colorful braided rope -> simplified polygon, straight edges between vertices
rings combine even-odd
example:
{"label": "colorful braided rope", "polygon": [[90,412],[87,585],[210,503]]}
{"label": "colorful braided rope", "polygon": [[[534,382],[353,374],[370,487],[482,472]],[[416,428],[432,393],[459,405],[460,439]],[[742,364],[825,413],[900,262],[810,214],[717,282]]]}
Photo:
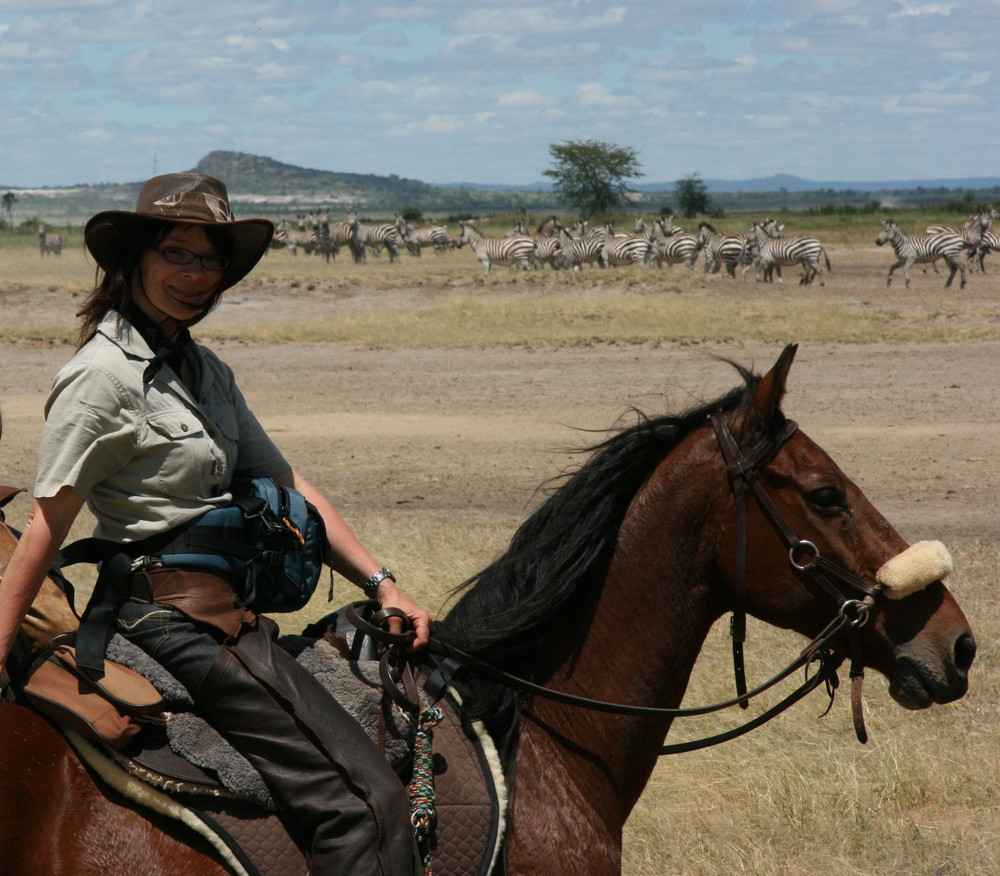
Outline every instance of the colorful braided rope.
{"label": "colorful braided rope", "polygon": [[424,876],[433,876],[432,856],[427,841],[431,828],[436,816],[433,773],[432,728],[441,721],[443,714],[440,708],[432,707],[422,711],[418,717],[414,745],[414,754],[412,776],[409,795],[411,812],[411,822],[418,845],[424,852]]}

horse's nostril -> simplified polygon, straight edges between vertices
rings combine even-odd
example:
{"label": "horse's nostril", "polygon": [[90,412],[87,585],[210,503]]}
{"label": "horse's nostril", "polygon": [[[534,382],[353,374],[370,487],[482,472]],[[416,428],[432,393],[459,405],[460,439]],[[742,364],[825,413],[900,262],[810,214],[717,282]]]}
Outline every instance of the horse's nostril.
{"label": "horse's nostril", "polygon": [[954,651],[956,666],[963,672],[967,671],[971,666],[974,660],[977,650],[977,646],[974,638],[968,634],[964,634],[956,642]]}

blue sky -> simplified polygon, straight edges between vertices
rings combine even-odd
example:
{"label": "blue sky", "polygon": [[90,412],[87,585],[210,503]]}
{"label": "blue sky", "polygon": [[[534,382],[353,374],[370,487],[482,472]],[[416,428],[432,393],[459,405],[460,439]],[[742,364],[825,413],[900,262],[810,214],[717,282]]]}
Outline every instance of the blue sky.
{"label": "blue sky", "polygon": [[738,179],[786,172],[812,180],[901,180],[1000,175],[1000,113],[997,108],[1000,0],[817,0],[594,2],[587,0],[430,0],[354,3],[297,0],[0,0],[0,186],[47,186],[141,180],[157,172],[188,169],[213,149],[249,152],[310,168],[417,178],[428,182],[533,183],[550,164],[549,144],[589,137],[636,149],[647,182],[671,181],[694,172],[705,178]]}

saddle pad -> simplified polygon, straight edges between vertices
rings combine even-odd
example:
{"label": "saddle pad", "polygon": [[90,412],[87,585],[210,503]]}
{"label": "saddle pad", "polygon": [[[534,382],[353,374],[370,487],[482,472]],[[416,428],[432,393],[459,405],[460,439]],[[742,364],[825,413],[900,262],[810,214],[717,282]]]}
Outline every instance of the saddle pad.
{"label": "saddle pad", "polygon": [[[431,841],[434,876],[488,876],[495,864],[505,825],[506,794],[494,745],[479,725],[471,726],[462,721],[457,701],[448,695],[439,703],[444,716],[433,732],[435,802],[437,815]],[[214,843],[227,849],[229,855],[248,876],[307,876],[308,872],[297,825],[282,813],[272,813],[232,798],[183,794],[172,794],[169,799],[183,811],[186,824],[196,819],[203,834],[210,834]],[[88,760],[102,778],[109,781],[108,769],[122,775],[121,765],[107,759],[107,753],[88,745]],[[119,783],[116,789],[143,805],[143,797],[130,795],[125,788],[136,786]],[[99,757],[105,766],[99,769],[94,764]],[[140,792],[149,788],[142,782],[137,782]]]}
{"label": "saddle pad", "polygon": [[470,726],[461,719],[458,702],[447,694],[440,703],[444,717],[434,729],[433,741],[434,763],[434,782],[437,817],[431,840],[434,873],[444,876],[487,876],[492,870],[498,854],[505,824],[507,799],[499,759],[492,742],[480,724]]}

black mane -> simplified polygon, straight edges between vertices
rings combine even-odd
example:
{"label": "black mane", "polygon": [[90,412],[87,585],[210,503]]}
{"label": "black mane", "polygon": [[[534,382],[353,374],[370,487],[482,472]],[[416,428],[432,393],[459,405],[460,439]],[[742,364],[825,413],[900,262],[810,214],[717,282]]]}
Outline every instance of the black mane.
{"label": "black mane", "polygon": [[[550,623],[565,608],[576,604],[581,595],[599,587],[606,576],[622,521],[635,494],[670,450],[694,428],[704,425],[709,413],[746,410],[760,377],[733,363],[744,383],[720,398],[675,416],[647,417],[637,410],[638,422],[584,451],[592,455],[579,468],[557,479],[560,485],[518,529],[505,553],[458,588],[461,597],[443,620],[436,622],[433,635],[489,664],[525,678],[533,678],[535,652]],[[484,681],[465,669],[456,676],[469,716],[484,718],[495,739],[504,739],[512,729],[523,697],[509,689]]]}

